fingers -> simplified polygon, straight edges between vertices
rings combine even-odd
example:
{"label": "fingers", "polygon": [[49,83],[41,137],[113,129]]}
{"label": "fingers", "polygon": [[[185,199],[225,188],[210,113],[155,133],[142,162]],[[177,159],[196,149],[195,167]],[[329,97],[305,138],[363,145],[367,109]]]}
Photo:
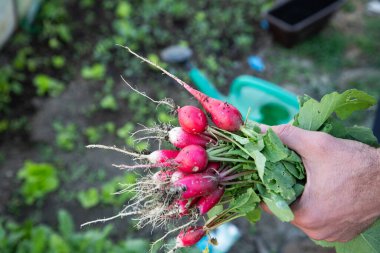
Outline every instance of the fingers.
{"label": "fingers", "polygon": [[306,144],[310,142],[310,138],[313,133],[313,132],[305,130],[302,129],[288,124],[284,124],[286,125],[280,125],[271,127],[274,132],[278,135],[282,142],[290,148],[296,151],[297,153],[302,154],[305,150],[305,144]]}

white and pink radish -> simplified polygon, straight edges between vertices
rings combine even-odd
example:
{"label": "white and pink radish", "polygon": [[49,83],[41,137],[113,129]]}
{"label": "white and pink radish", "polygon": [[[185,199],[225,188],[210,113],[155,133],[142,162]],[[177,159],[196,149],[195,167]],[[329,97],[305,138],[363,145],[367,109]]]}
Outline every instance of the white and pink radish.
{"label": "white and pink radish", "polygon": [[179,148],[183,148],[189,145],[199,145],[205,147],[209,144],[212,143],[216,143],[215,139],[203,134],[194,134],[187,132],[183,129],[180,127],[175,127],[169,131],[168,135],[170,143],[172,143],[175,147]]}
{"label": "white and pink radish", "polygon": [[176,158],[180,151],[176,150],[157,150],[147,155],[141,155],[139,156],[145,158],[151,163],[160,163],[165,162],[172,159]]}
{"label": "white and pink radish", "polygon": [[155,168],[160,168],[177,169],[182,172],[187,173],[192,173],[204,171],[206,168],[208,161],[207,151],[202,147],[198,145],[190,145],[185,147],[181,150],[179,152],[174,159],[170,159],[166,160],[166,161],[148,164],[127,165],[121,164],[123,165],[112,165],[122,169],[136,169],[140,168],[144,169]]}

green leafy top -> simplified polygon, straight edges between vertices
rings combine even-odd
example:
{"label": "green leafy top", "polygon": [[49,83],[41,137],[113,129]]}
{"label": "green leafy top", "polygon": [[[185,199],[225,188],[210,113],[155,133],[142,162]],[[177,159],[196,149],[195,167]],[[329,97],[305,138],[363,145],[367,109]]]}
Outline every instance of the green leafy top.
{"label": "green leafy top", "polygon": [[[225,211],[221,205],[212,213],[217,215],[210,220],[213,222],[218,219],[244,216],[254,223],[259,217],[257,208],[260,201],[264,201],[270,210],[282,221],[288,222],[294,219],[293,213],[289,206],[303,191],[306,180],[305,170],[301,159],[298,154],[286,147],[271,128],[264,135],[257,127],[257,123],[248,120],[246,124],[242,127],[240,132],[230,133],[220,129],[213,128],[213,134],[228,141],[218,149],[212,151],[216,160],[222,156],[225,162],[230,160],[236,167],[236,161],[243,164],[240,168],[245,169],[254,167],[256,173],[242,180],[250,181],[253,177],[260,182],[253,185],[242,185],[249,188],[240,188],[230,191],[227,195],[229,199],[229,207]],[[324,131],[336,137],[356,140],[374,146],[378,146],[378,141],[369,128],[356,126],[348,127],[343,122],[355,111],[366,109],[375,104],[375,99],[364,92],[352,89],[342,93],[334,92],[323,96],[320,102],[306,95],[299,98],[300,104],[300,112],[294,117],[293,125],[310,131]],[[335,246],[339,253],[353,253],[360,252],[369,253],[380,252],[380,220],[369,230],[361,234],[351,242],[331,244],[323,242],[318,243],[326,246]]]}
{"label": "green leafy top", "polygon": [[375,105],[376,101],[375,98],[365,93],[365,92],[354,89],[350,89],[340,94],[336,92],[331,93],[326,95],[322,97],[321,101],[319,102],[309,97],[303,98],[302,104],[299,112],[296,117],[295,125],[303,129],[315,131],[319,129],[327,120],[334,112],[342,120],[346,119],[354,112],[358,110],[363,110]]}

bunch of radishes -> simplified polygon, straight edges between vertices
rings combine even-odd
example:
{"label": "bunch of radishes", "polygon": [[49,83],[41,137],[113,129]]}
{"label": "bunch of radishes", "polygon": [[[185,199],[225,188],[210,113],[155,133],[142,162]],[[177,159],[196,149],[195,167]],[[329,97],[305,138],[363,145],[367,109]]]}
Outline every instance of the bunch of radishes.
{"label": "bunch of radishes", "polygon": [[[93,145],[87,146],[118,151],[133,157],[140,163],[132,165],[113,165],[121,169],[149,171],[134,184],[127,187],[118,193],[129,191],[136,193],[130,203],[114,217],[92,221],[84,224],[110,220],[119,217],[134,215],[138,216],[138,228],[151,224],[153,228],[162,227],[170,230],[156,242],[163,241],[170,233],[178,232],[176,243],[171,252],[179,248],[192,246],[212,230],[224,223],[243,216],[253,223],[260,219],[260,202],[264,202],[274,215],[283,221],[291,221],[294,217],[289,205],[302,194],[306,180],[305,170],[301,158],[293,151],[286,147],[271,129],[263,133],[257,123],[248,120],[243,122],[242,116],[236,108],[228,103],[211,98],[198,91],[160,67],[127,48],[132,54],[156,67],[175,80],[199,101],[204,110],[193,106],[176,107],[168,100],[156,101],[148,97],[151,101],[170,106],[177,113],[179,126],[166,126],[162,128],[144,129],[149,135],[142,138],[155,138],[168,140],[174,147],[166,150],[157,150],[149,154],[142,154],[103,145]],[[300,113],[295,116],[293,124],[298,125],[302,115],[303,122],[307,118],[310,122],[304,122],[307,127],[316,119],[320,121],[318,127],[326,123],[324,130],[330,129],[335,121],[330,104],[324,101],[324,106],[329,109],[323,114],[325,117],[321,122],[320,111],[303,106],[310,97],[306,97],[301,104]],[[343,98],[348,94],[347,99],[337,98],[337,94],[326,95],[326,100],[344,101],[343,106],[348,106],[351,113],[354,103],[361,101],[368,107],[375,103],[369,96],[357,91],[348,91]],[[356,140],[372,145],[378,142],[370,138],[365,140],[360,138]],[[310,100],[314,106],[320,106],[317,101]],[[137,91],[126,82],[133,90],[146,97],[144,93]],[[345,137],[349,139],[356,139],[354,135]],[[213,237],[209,243],[217,243]],[[362,104],[355,109],[363,109]]]}
{"label": "bunch of radishes", "polygon": [[[188,218],[189,221],[177,237],[176,248],[194,245],[198,241],[209,231],[222,223],[202,225],[196,225],[199,219],[220,202],[225,192],[226,186],[233,185],[236,180],[246,175],[256,174],[255,169],[238,172],[243,167],[233,159],[216,156],[230,147],[221,145],[222,141],[210,131],[207,115],[200,109],[189,105],[177,109],[179,127],[173,127],[168,133],[168,139],[176,149],[164,150],[157,150],[147,155],[135,153],[115,148],[98,145],[87,146],[112,149],[123,152],[140,160],[147,160],[146,164],[130,165],[114,165],[122,169],[142,169],[161,168],[157,172],[146,175],[140,181],[134,185],[132,190],[136,193],[133,203],[121,212],[120,216],[134,214],[141,215],[138,223],[140,227],[151,224],[155,227],[166,225],[180,218]],[[242,123],[241,115],[235,107],[224,102],[204,97],[202,104],[207,104],[206,111],[210,113],[212,122],[220,128],[226,130],[237,129]],[[222,111],[223,117],[217,114],[218,109]],[[242,159],[235,159],[239,162],[250,162]],[[231,116],[236,124],[232,126]]]}
{"label": "bunch of radishes", "polygon": [[[205,111],[197,107],[188,105],[176,109],[180,126],[173,126],[170,130],[160,131],[167,133],[166,139],[173,145],[173,149],[163,150],[157,150],[147,155],[131,152],[113,147],[94,145],[88,146],[116,150],[132,156],[137,160],[147,161],[136,165],[113,165],[122,169],[159,169],[156,173],[150,172],[144,176],[135,184],[124,190],[136,192],[131,204],[127,206],[116,216],[87,223],[85,224],[131,215],[138,215],[138,226],[142,227],[151,224],[154,228],[163,226],[167,228],[171,224],[176,224],[177,228],[170,230],[161,240],[171,233],[179,231],[177,238],[175,249],[193,245],[209,232],[225,222],[244,216],[252,215],[252,211],[257,210],[260,201],[274,197],[278,197],[287,203],[293,201],[300,193],[295,193],[290,196],[281,196],[281,187],[279,191],[269,188],[276,184],[264,177],[265,156],[261,153],[264,147],[263,134],[254,124],[247,126],[237,108],[225,102],[211,98],[194,89],[165,70],[155,65],[179,83],[197,99]],[[206,219],[205,215],[216,205],[220,205],[220,210],[211,219]],[[301,177],[293,180],[290,186],[291,191]],[[298,163],[301,161],[289,159],[288,163]],[[296,153],[289,151],[289,157],[294,157]],[[139,58],[154,65],[147,60],[135,54]]]}

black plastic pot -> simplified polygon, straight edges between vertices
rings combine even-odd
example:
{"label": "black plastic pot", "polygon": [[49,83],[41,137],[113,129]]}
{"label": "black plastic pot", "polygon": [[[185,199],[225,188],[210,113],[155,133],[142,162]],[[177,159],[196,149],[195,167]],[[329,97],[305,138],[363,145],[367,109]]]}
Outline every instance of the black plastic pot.
{"label": "black plastic pot", "polygon": [[325,27],[331,17],[339,8],[345,0],[292,0],[287,2],[286,2],[279,5],[270,10],[267,15],[267,19],[269,23],[269,28],[273,36],[274,40],[280,43],[286,47],[291,47],[309,37],[316,34]]}

